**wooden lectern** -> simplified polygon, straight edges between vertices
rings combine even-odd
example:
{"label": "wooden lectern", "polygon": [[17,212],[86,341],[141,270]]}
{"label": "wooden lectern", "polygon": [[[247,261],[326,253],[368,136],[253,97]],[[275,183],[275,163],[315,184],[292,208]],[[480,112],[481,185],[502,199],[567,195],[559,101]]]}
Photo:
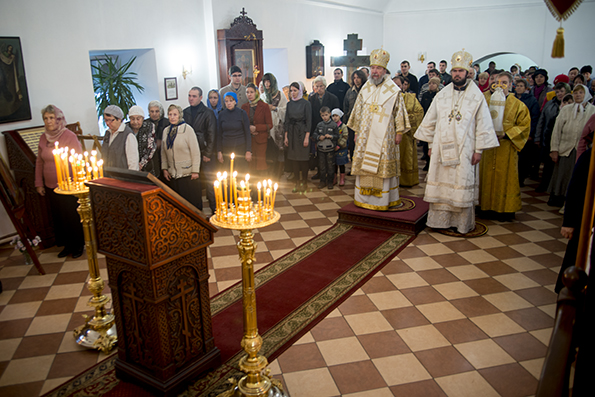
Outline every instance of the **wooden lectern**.
{"label": "wooden lectern", "polygon": [[88,183],[96,228],[98,251],[106,256],[108,273],[118,336],[118,358],[116,362],[116,375],[121,379],[138,383],[161,395],[174,395],[196,376],[220,364],[220,354],[214,343],[211,322],[210,301],[208,285],[207,248],[213,241],[213,234],[217,229],[208,222],[200,212],[167,187],[103,178]]}
{"label": "wooden lectern", "polygon": [[14,171],[15,180],[19,188],[23,190],[25,208],[31,222],[34,230],[41,238],[43,247],[47,248],[55,245],[55,239],[53,221],[48,197],[39,195],[36,190],[35,185],[35,168],[39,139],[44,130],[43,126],[2,132],[6,138],[6,143],[10,168]]}

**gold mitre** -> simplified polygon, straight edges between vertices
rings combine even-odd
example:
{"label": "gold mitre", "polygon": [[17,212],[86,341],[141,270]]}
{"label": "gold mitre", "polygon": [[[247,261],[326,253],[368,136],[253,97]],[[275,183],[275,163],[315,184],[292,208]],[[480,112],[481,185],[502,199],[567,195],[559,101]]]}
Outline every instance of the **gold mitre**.
{"label": "gold mitre", "polygon": [[381,48],[382,49],[377,49],[372,51],[370,57],[370,66],[374,66],[374,65],[382,67],[386,69],[390,59],[390,54],[385,50]]}
{"label": "gold mitre", "polygon": [[472,68],[473,59],[472,55],[467,52],[463,50],[459,51],[453,54],[451,61],[451,69],[460,68],[468,71]]}

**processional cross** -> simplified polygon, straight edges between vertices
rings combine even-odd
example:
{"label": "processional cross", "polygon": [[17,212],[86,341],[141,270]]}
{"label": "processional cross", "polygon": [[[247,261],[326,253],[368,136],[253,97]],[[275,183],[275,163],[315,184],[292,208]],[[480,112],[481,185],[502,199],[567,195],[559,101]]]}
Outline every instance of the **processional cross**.
{"label": "processional cross", "polygon": [[358,56],[357,51],[362,49],[363,40],[358,38],[358,34],[348,34],[347,38],[344,42],[344,49],[347,55],[339,57],[331,57],[331,66],[340,67],[345,66],[347,69],[346,81],[351,84],[350,79],[352,74],[359,66],[369,66],[369,56]]}

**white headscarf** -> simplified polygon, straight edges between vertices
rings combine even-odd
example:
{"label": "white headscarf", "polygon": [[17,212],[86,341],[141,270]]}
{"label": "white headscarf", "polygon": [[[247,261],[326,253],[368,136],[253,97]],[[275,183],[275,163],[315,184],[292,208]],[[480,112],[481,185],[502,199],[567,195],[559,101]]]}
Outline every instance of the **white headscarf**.
{"label": "white headscarf", "polygon": [[579,84],[573,88],[575,89],[579,86],[583,88],[585,93],[583,101],[579,104],[580,103],[575,103],[574,105],[573,114],[573,118],[577,118],[577,115],[581,115],[584,111],[586,104],[593,98],[589,91],[589,90],[586,86],[582,84]]}

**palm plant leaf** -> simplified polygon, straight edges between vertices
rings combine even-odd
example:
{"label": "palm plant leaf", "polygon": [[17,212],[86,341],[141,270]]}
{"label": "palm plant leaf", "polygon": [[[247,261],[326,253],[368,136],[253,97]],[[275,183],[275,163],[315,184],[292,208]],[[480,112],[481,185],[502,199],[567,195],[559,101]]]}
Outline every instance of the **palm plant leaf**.
{"label": "palm plant leaf", "polygon": [[136,103],[132,91],[133,88],[140,92],[144,92],[144,87],[137,82],[138,76],[136,72],[130,72],[129,70],[137,57],[132,58],[122,66],[118,67],[118,55],[112,58],[106,54],[105,59],[98,61],[98,65],[91,65],[92,69],[93,85],[98,119],[101,118],[106,107],[112,104],[119,106],[126,116],[131,107]]}

